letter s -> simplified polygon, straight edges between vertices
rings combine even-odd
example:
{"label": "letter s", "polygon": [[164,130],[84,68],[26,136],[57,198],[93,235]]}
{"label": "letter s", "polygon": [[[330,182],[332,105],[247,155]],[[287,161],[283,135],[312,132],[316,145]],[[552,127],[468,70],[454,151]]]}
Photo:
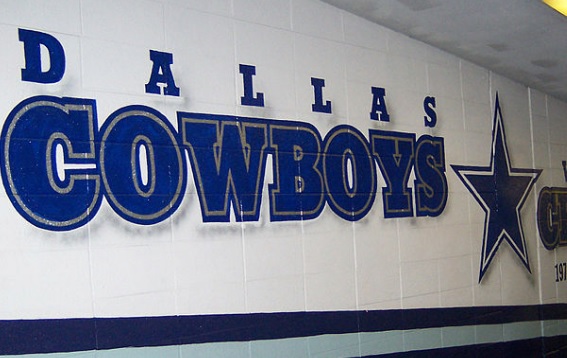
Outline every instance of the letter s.
{"label": "letter s", "polygon": [[424,98],[423,106],[426,116],[424,116],[424,125],[427,127],[435,127],[437,122],[437,114],[435,111],[436,104],[436,100],[435,97],[431,97],[429,96]]}
{"label": "letter s", "polygon": [[416,146],[415,173],[416,179],[414,183],[415,188],[416,206],[417,216],[428,216],[435,217],[440,215],[443,211],[447,202],[448,192],[448,188],[447,179],[445,173],[446,169],[445,162],[444,141],[442,137],[435,137],[427,135],[423,135],[418,140]]}

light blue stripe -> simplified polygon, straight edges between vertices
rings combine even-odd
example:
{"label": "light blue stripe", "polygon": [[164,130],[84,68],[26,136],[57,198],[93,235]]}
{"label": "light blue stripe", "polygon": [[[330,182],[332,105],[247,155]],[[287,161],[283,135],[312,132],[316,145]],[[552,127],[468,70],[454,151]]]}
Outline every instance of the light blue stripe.
{"label": "light blue stripe", "polygon": [[476,326],[464,326],[460,327],[442,327],[442,337],[443,347],[450,347],[471,345],[475,344],[476,340],[475,330]]}
{"label": "light blue stripe", "polygon": [[22,358],[140,358],[189,358],[212,357],[247,358],[266,357],[311,357],[315,358],[334,357],[351,357],[384,354],[417,350],[446,348],[479,344],[502,342],[567,335],[567,320],[552,320],[548,321],[533,321],[488,325],[464,326],[376,332],[365,332],[357,333],[256,341],[248,342],[229,342],[157,347],[125,348],[101,351],[24,355],[16,356]]}

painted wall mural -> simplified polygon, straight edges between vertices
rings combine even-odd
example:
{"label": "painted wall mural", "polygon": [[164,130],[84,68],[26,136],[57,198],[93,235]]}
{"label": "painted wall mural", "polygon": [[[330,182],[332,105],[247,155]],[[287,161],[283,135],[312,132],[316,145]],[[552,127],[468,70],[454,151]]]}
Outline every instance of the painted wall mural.
{"label": "painted wall mural", "polygon": [[32,1],[13,2],[0,17],[0,84],[0,172],[2,176],[0,258],[0,355],[58,356],[66,352],[74,356],[247,357],[282,356],[289,357],[430,356],[527,354],[535,356],[566,351],[567,323],[566,144],[566,103],[315,0],[253,2],[246,0],[190,1],[66,1],[47,1],[38,14]]}
{"label": "painted wall mural", "polygon": [[[408,187],[410,171],[415,170],[415,216],[438,216],[446,205],[447,195],[443,138],[423,135],[416,140],[416,134],[370,129],[367,139],[355,126],[337,125],[323,139],[317,129],[307,123],[196,113],[177,112],[179,133],[162,114],[150,107],[129,106],[116,110],[98,130],[95,99],[38,96],[24,100],[13,109],[3,127],[2,141],[4,148],[2,174],[14,207],[32,224],[48,230],[70,230],[84,225],[96,215],[103,195],[118,215],[134,223],[150,225],[165,220],[178,209],[186,184],[186,166],[183,149],[188,151],[204,222],[228,222],[231,208],[237,221],[258,221],[267,154],[273,155],[273,183],[269,186],[271,221],[303,220],[317,218],[326,202],[337,216],[356,222],[369,212],[376,194],[376,160],[386,182],[382,194],[385,218],[414,216],[412,189]],[[20,39],[23,43],[26,66],[22,71],[22,81],[52,83],[60,82],[65,70],[65,52],[58,40],[49,34],[19,29]],[[163,95],[180,96],[172,71],[173,54],[150,50],[152,71],[145,89],[147,93],[161,94],[159,84],[163,85]],[[239,64],[244,93],[240,105],[264,107],[264,94],[252,90],[256,66]],[[385,88],[371,87],[370,120],[389,121]],[[314,89],[312,111],[332,114],[330,100],[323,104],[324,79],[310,78]],[[423,102],[426,126],[433,126],[436,119],[435,97],[426,96]],[[41,45],[48,50],[50,62],[47,70],[42,70]],[[26,140],[30,135],[40,140],[41,145]],[[65,169],[74,164],[85,168]],[[59,147],[63,158],[56,157]],[[84,149],[74,147],[86,145]]]}

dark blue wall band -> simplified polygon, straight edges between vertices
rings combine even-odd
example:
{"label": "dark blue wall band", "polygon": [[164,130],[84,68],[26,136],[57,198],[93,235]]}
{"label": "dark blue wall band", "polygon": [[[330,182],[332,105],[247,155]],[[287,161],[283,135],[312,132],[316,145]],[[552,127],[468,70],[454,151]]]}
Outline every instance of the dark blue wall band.
{"label": "dark blue wall band", "polygon": [[545,337],[514,341],[485,344],[463,346],[424,350],[377,355],[365,356],[362,358],[433,358],[456,357],[463,358],[494,357],[502,358],[535,357],[565,357],[567,354],[567,336],[558,336],[554,337]]}
{"label": "dark blue wall band", "polygon": [[[128,347],[145,347],[233,341],[248,341],[305,337],[327,334],[344,334],[362,332],[375,332],[440,327],[497,324],[543,320],[567,319],[567,304],[546,305],[446,308],[399,310],[359,311],[267,313],[121,318],[50,319],[40,320],[0,320],[0,355],[67,352]],[[565,340],[546,337],[541,339],[521,341],[541,346],[546,343],[547,347],[563,347]]]}

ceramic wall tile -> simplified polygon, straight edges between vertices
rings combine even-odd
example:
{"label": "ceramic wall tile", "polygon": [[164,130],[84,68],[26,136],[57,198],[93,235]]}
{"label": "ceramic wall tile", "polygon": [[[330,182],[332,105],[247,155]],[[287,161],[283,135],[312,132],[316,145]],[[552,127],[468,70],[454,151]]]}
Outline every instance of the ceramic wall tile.
{"label": "ceramic wall tile", "polygon": [[80,2],[74,1],[44,1],[28,0],[15,3],[7,0],[0,5],[3,9],[0,21],[3,24],[8,24],[17,26],[22,28],[77,35],[81,33],[81,9]]}
{"label": "ceramic wall tile", "polygon": [[272,27],[280,28],[290,30],[292,21],[291,22],[292,0],[281,1],[277,0],[265,1],[257,1],[237,0],[233,2],[234,14],[235,18],[254,23],[266,25]]}
{"label": "ceramic wall tile", "polygon": [[[344,35],[342,25],[342,14],[340,10],[332,6],[322,2],[316,1],[292,1],[292,27],[293,31],[315,37],[336,41],[343,41]],[[312,14],[318,14],[318,16],[312,16]]]}
{"label": "ceramic wall tile", "polygon": [[[164,44],[164,28],[163,5],[157,2],[145,0],[141,2],[131,1],[101,1],[83,0],[81,3],[81,15],[82,33],[84,36],[107,41],[126,43],[130,45],[142,45],[151,48],[161,48]],[[102,21],[105,26],[100,26]]]}

